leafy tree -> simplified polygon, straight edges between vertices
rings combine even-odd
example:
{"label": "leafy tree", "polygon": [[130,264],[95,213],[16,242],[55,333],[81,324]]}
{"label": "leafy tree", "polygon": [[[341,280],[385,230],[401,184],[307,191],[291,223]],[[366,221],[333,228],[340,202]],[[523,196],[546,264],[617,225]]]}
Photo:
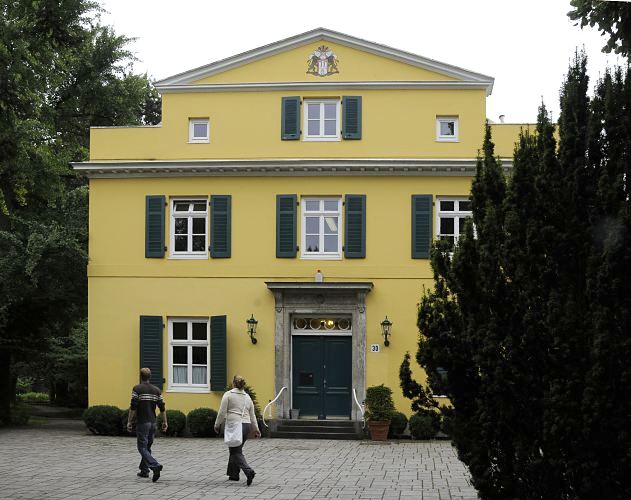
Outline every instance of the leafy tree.
{"label": "leafy tree", "polygon": [[15,392],[14,362],[31,362],[51,347],[48,338],[66,337],[74,325],[86,317],[87,195],[84,181],[69,168],[69,161],[86,160],[90,126],[154,123],[159,120],[159,98],[146,76],[133,74],[133,57],[125,47],[129,40],[100,25],[98,4],[88,0],[44,0],[37,2],[18,2],[0,0],[0,418],[10,422],[10,404]]}
{"label": "leafy tree", "polygon": [[[446,391],[454,407],[453,440],[483,499],[628,498],[631,467],[629,421],[631,410],[631,279],[631,202],[629,194],[631,159],[631,71],[607,71],[589,100],[585,55],[577,54],[561,90],[561,114],[558,126],[559,144],[545,107],[541,105],[535,134],[523,130],[515,149],[513,174],[506,180],[494,155],[488,126],[471,193],[474,226],[469,224],[455,249],[437,241],[430,256],[436,287],[424,293],[419,308],[418,325],[421,334],[416,358],[428,374],[430,384],[439,368],[447,369]],[[403,362],[400,376],[405,396],[426,405],[432,394],[411,379],[408,355]]]}
{"label": "leafy tree", "polygon": [[589,24],[592,27],[598,25],[599,30],[610,37],[602,51],[609,52],[613,51],[627,57],[631,56],[631,6],[628,2],[620,1],[586,0],[571,0],[571,4],[574,9],[567,14],[573,21],[580,21],[580,26],[583,27]]}

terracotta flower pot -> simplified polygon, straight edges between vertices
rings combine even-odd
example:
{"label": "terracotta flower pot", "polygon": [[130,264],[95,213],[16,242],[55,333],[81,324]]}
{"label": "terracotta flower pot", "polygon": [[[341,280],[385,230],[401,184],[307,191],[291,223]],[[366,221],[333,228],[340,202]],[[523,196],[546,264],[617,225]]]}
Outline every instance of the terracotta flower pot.
{"label": "terracotta flower pot", "polygon": [[368,425],[370,433],[371,439],[377,441],[386,441],[389,429],[390,424],[390,420],[385,421],[368,421]]}

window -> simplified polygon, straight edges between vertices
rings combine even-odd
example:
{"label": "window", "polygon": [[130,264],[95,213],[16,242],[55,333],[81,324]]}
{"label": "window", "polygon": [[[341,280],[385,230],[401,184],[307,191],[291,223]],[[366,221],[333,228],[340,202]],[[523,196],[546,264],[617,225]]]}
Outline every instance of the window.
{"label": "window", "polygon": [[209,143],[209,119],[189,119],[189,143]]}
{"label": "window", "polygon": [[341,198],[302,198],[302,258],[325,259],[341,259]]}
{"label": "window", "polygon": [[453,245],[457,244],[460,235],[464,232],[465,221],[472,216],[471,205],[471,201],[467,199],[456,199],[458,198],[446,199],[437,199],[438,204],[437,217],[437,237],[440,239],[448,239]]}
{"label": "window", "polygon": [[171,251],[170,258],[207,258],[208,238],[207,224],[208,212],[208,201],[206,197],[199,199],[171,199],[171,241],[170,245]]}
{"label": "window", "polygon": [[458,142],[459,132],[459,121],[458,117],[438,117],[436,121],[436,140],[443,142]]}
{"label": "window", "polygon": [[305,141],[340,141],[340,100],[305,100],[304,127],[305,132],[304,137]]}
{"label": "window", "polygon": [[181,390],[185,392],[209,392],[209,356],[210,352],[209,331],[209,322],[207,318],[173,318],[168,320],[169,338],[168,364],[169,372],[169,390]]}

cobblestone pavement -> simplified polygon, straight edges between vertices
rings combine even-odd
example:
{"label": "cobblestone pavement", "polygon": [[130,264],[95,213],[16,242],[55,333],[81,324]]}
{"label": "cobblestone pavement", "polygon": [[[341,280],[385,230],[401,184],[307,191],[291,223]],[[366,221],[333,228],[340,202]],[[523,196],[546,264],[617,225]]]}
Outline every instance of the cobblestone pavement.
{"label": "cobblestone pavement", "polygon": [[248,441],[244,448],[245,457],[257,473],[252,486],[247,487],[243,475],[241,482],[228,481],[225,475],[228,453],[221,439],[157,438],[153,447],[154,455],[165,467],[158,483],[136,477],[139,456],[136,450],[134,438],[91,436],[80,422],[60,422],[53,425],[42,424],[21,429],[0,430],[0,498],[59,499],[111,498],[122,499],[162,498],[183,499],[209,498],[214,500],[251,498],[264,499],[314,499],[327,498],[350,499],[477,499],[477,494],[469,482],[469,475],[448,442],[389,441],[385,444],[376,444],[369,441],[344,441],[265,439]]}

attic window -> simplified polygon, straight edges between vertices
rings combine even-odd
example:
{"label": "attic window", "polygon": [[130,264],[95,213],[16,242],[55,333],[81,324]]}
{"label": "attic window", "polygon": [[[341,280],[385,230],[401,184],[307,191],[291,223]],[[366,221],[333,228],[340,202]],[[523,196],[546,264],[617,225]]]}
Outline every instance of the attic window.
{"label": "attic window", "polygon": [[436,141],[445,142],[458,142],[459,138],[459,121],[458,117],[437,117],[436,122]]}
{"label": "attic window", "polygon": [[189,143],[209,143],[209,121],[206,117],[206,119],[189,119]]}
{"label": "attic window", "polygon": [[311,99],[305,100],[304,127],[305,132],[304,137],[304,141],[340,141],[340,103],[339,99],[331,100],[319,100]]}

